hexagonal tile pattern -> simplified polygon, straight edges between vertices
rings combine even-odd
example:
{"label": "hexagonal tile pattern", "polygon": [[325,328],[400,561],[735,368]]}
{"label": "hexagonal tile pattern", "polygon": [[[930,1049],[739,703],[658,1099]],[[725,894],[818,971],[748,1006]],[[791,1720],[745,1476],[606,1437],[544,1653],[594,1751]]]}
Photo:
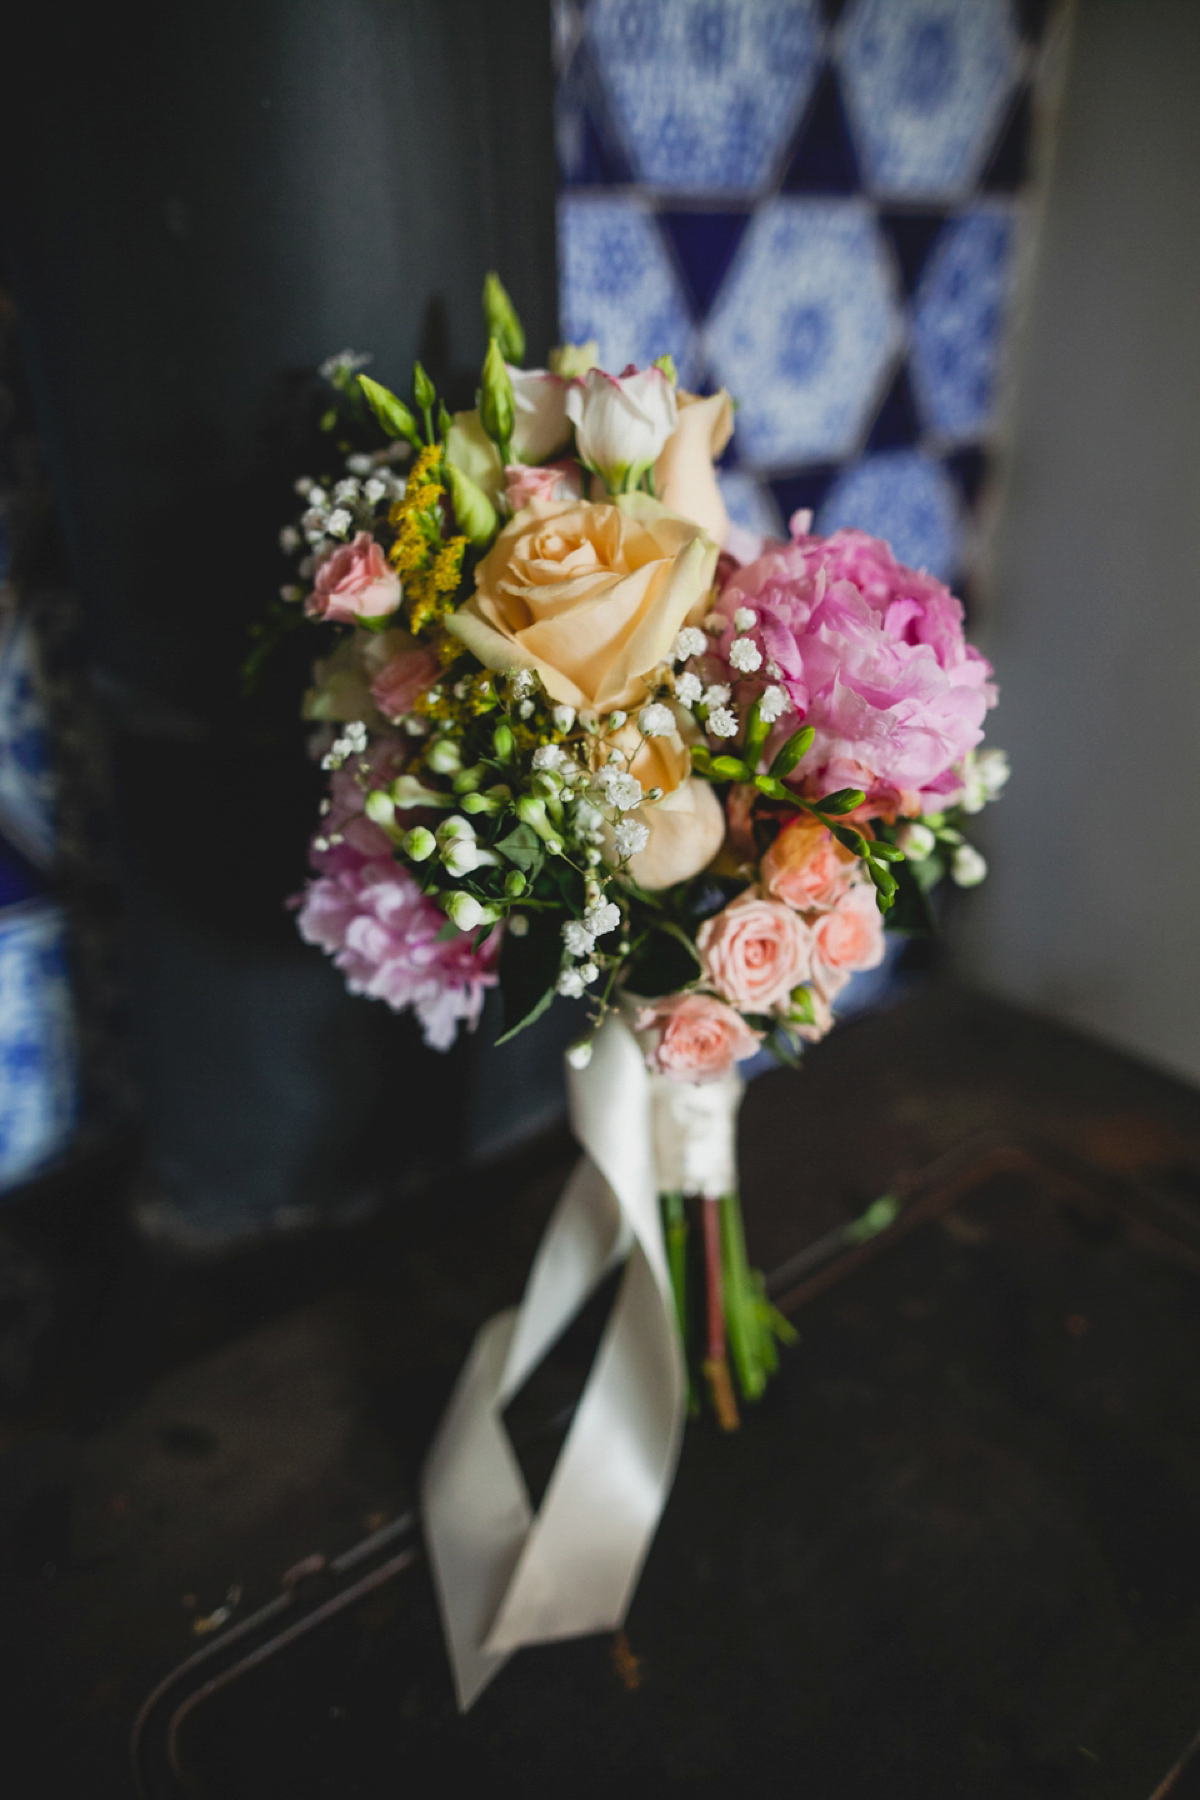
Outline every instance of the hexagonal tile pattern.
{"label": "hexagonal tile pattern", "polygon": [[928,424],[950,442],[983,436],[993,422],[998,372],[1010,288],[1016,220],[1008,207],[993,205],[971,209],[945,227],[921,279],[916,296],[913,325],[913,373],[919,404]]}
{"label": "hexagonal tile pattern", "polygon": [[642,367],[669,350],[685,384],[694,377],[694,337],[689,310],[656,224],[644,205],[636,198],[592,198],[573,195],[559,200],[558,220],[561,330],[567,342],[597,339],[601,366],[617,373],[632,361]]}
{"label": "hexagonal tile pattern", "polygon": [[1017,73],[1019,48],[1007,0],[853,0],[841,28],[837,54],[846,101],[866,180],[878,195],[890,197],[956,198],[968,192],[995,137]]}
{"label": "hexagonal tile pattern", "polygon": [[901,341],[902,326],[893,291],[891,269],[871,210],[856,200],[780,199],[759,209],[714,305],[705,336],[714,373],[738,400],[737,441],[741,461],[760,467],[782,467],[845,456],[860,438]]}
{"label": "hexagonal tile pattern", "polygon": [[812,89],[819,58],[819,24],[814,0],[593,0],[588,12],[588,31],[616,123],[639,181],[674,192],[749,193],[765,181],[787,144]]}
{"label": "hexagonal tile pattern", "polygon": [[911,567],[925,569],[943,581],[951,579],[959,566],[962,543],[961,511],[955,487],[940,463],[917,449],[878,453],[850,466],[839,476],[819,512],[816,529],[823,534],[845,527],[857,528],[889,541],[898,560]]}

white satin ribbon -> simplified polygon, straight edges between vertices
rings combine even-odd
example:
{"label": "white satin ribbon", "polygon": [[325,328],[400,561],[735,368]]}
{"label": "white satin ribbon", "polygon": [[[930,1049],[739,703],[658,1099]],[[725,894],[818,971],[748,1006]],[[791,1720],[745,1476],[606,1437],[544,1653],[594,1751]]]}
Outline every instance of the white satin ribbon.
{"label": "white satin ribbon", "polygon": [[[584,1071],[568,1070],[571,1120],[584,1154],[570,1178],[539,1246],[521,1305],[489,1319],[475,1340],[422,1472],[421,1494],[426,1536],[460,1703],[464,1712],[518,1646],[620,1628],[673,1480],[682,1430],[686,1385],[658,1204],[660,1186],[719,1193],[733,1186],[733,1125],[739,1093],[653,1081],[629,1028],[611,1016],[597,1036],[592,1060]],[[624,1259],[624,1275],[576,1414],[535,1515],[501,1414],[607,1272]],[[694,1175],[700,1186],[660,1180],[655,1151]],[[710,1159],[707,1179],[683,1141],[697,1134]]]}

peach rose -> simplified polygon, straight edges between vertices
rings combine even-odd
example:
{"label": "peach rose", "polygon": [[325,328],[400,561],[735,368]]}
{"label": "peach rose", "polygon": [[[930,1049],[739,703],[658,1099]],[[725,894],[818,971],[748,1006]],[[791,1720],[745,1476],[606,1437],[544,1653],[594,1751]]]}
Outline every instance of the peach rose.
{"label": "peach rose", "polygon": [[832,906],[851,884],[858,859],[835,840],[827,828],[807,814],[798,814],[785,825],[763,858],[761,867],[766,892],[799,911]]}
{"label": "peach rose", "polygon": [[401,580],[389,567],[377,542],[365,531],[357,534],[351,543],[334,550],[318,568],[306,609],[310,616],[341,623],[351,623],[358,618],[382,618],[396,611],[401,599]]}
{"label": "peach rose", "polygon": [[486,667],[505,671],[535,669],[552,700],[604,712],[641,703],[646,695],[645,677],[668,657],[679,629],[703,618],[715,571],[717,547],[697,528],[642,493],[630,493],[608,504],[534,500],[506,527],[476,571],[476,594],[446,622],[448,627]]}
{"label": "peach rose", "polygon": [[704,924],[698,933],[697,945],[707,976],[721,995],[743,1010],[763,1013],[787,1002],[793,988],[809,979],[812,938],[810,927],[789,907],[761,897],[752,887]]}
{"label": "peach rose", "polygon": [[578,464],[571,460],[536,466],[521,464],[510,465],[505,468],[506,497],[513,514],[517,513],[535,499],[549,501],[577,500],[582,494],[582,472]]}
{"label": "peach rose", "polygon": [[647,1066],[654,1072],[683,1081],[701,1084],[716,1081],[728,1073],[734,1062],[753,1055],[760,1044],[760,1034],[753,1031],[733,1008],[710,996],[701,994],[676,994],[640,1007],[634,1020],[638,1030],[648,1035],[644,1040]]}
{"label": "peach rose", "polygon": [[844,985],[850,974],[876,967],[882,962],[885,949],[883,924],[872,885],[858,884],[842,895],[834,909],[817,918],[813,926],[813,972],[816,983],[829,998]]}
{"label": "peach rose", "polygon": [[733,404],[725,389],[704,398],[679,390],[676,395],[679,414],[678,424],[655,464],[655,491],[667,507],[701,526],[717,545],[724,545],[731,525],[713,468],[714,460],[723,451],[733,431]]}

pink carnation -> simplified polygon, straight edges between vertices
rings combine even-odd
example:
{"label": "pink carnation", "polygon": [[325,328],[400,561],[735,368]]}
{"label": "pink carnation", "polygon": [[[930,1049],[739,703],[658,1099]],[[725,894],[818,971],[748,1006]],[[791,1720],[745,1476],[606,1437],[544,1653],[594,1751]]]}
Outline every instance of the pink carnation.
{"label": "pink carnation", "polygon": [[411,1007],[418,1015],[427,1044],[444,1051],[453,1043],[460,1020],[473,1029],[479,1018],[486,988],[495,984],[500,932],[494,932],[476,953],[471,934],[460,933],[443,941],[438,938],[447,921],[438,908],[423,896],[410,873],[391,860],[361,863],[312,880],[306,888],[298,920],[301,936],[331,954],[352,993],[383,999],[394,1011]]}
{"label": "pink carnation", "polygon": [[381,712],[388,720],[397,720],[412,712],[416,700],[438,679],[442,666],[436,654],[427,648],[417,647],[399,652],[389,660],[371,682],[370,695]]}
{"label": "pink carnation", "polygon": [[379,546],[367,531],[358,533],[350,544],[339,547],[323,561],[317,571],[307,606],[309,615],[333,622],[351,623],[357,618],[381,618],[395,612],[401,600],[401,582],[389,567]]}
{"label": "pink carnation", "polygon": [[721,594],[717,609],[729,622],[717,645],[725,662],[736,634],[733,613],[747,607],[757,615],[751,633],[767,662],[774,665],[794,710],[779,724],[778,737],[794,732],[801,722],[814,726],[817,736],[799,771],[809,791],[820,795],[848,785],[863,787],[876,810],[916,811],[940,803],[958,784],[953,768],[982,738],[984,716],[996,698],[988,662],[964,640],[962,604],[938,580],[897,563],[887,545],[858,531],[839,531],[828,539],[802,534],[734,573]]}
{"label": "pink carnation", "polygon": [[732,1068],[734,1062],[755,1054],[761,1039],[733,1008],[707,994],[674,994],[641,1007],[634,1022],[646,1038],[646,1061],[651,1070],[678,1080],[702,1084],[718,1080]]}

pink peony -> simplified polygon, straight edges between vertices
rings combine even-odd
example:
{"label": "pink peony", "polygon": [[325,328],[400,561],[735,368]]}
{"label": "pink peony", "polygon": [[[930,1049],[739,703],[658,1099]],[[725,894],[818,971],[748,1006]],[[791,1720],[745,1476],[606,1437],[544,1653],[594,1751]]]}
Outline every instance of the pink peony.
{"label": "pink peony", "polygon": [[582,498],[582,472],[578,464],[572,461],[551,462],[542,466],[510,465],[505,468],[506,494],[508,502],[514,514],[535,500],[557,501]]}
{"label": "pink peony", "polygon": [[786,1002],[793,988],[808,979],[811,953],[811,930],[790,907],[762,898],[751,888],[702,925],[696,943],[708,978],[723,997],[742,1010],[761,1013]]}
{"label": "pink peony", "polygon": [[964,640],[962,605],[939,581],[898,564],[885,544],[858,531],[839,531],[827,540],[803,534],[734,573],[721,594],[717,609],[729,622],[717,645],[725,662],[737,631],[732,616],[742,607],[757,614],[751,634],[794,707],[778,727],[778,739],[807,722],[817,736],[799,771],[808,791],[820,795],[844,786],[862,786],[874,810],[919,810],[923,804],[940,805],[957,783],[953,768],[981,740],[984,715],[996,698],[988,662]]}
{"label": "pink peony", "polygon": [[391,657],[371,682],[371,696],[380,712],[389,720],[397,720],[412,712],[416,701],[436,680],[441,672],[442,666],[438,656],[427,648],[413,647]]}
{"label": "pink peony", "polygon": [[884,929],[873,886],[858,883],[843,894],[834,908],[814,922],[812,969],[814,985],[826,999],[832,999],[853,973],[875,968],[882,962],[885,952]]}
{"label": "pink peony", "polygon": [[421,1024],[425,1041],[433,1048],[446,1051],[453,1043],[460,1020],[473,1029],[479,1018],[486,988],[495,984],[500,932],[493,932],[477,954],[470,933],[439,940],[446,916],[421,893],[410,873],[390,859],[342,866],[340,872],[316,877],[306,888],[297,923],[302,936],[331,954],[352,993],[383,999],[393,1010],[414,1009]]}
{"label": "pink peony", "polygon": [[680,1080],[701,1084],[718,1080],[730,1070],[734,1062],[752,1056],[759,1047],[760,1035],[752,1030],[733,1008],[710,996],[699,994],[675,994],[640,1007],[635,1020],[638,1030],[648,1034],[646,1061],[652,1071]]}
{"label": "pink peony", "polygon": [[358,533],[351,543],[335,550],[320,564],[306,609],[311,616],[334,622],[351,623],[357,618],[382,618],[396,611],[401,600],[401,582],[389,567],[379,546],[368,532]]}

